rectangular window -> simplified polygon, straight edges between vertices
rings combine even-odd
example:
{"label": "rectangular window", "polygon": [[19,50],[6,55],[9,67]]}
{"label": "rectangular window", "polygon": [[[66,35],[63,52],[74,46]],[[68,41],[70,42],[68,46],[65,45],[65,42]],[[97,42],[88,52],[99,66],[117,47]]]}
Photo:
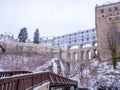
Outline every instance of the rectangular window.
{"label": "rectangular window", "polygon": [[119,10],[118,7],[114,7],[115,11],[118,11]]}
{"label": "rectangular window", "polygon": [[104,14],[104,9],[101,9],[101,14]]}
{"label": "rectangular window", "polygon": [[112,12],[112,9],[110,8],[107,10],[110,12]]}

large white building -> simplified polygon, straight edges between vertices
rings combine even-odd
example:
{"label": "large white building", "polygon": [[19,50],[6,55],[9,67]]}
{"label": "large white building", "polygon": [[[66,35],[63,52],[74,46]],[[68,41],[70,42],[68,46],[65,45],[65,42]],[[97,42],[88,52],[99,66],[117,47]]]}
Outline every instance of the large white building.
{"label": "large white building", "polygon": [[40,38],[40,44],[47,44],[61,47],[62,48],[69,49],[78,48],[82,48],[89,47],[97,45],[97,41],[96,30],[94,29],[90,29],[88,30],[80,31],[73,33],[60,36],[51,38],[47,37],[48,38],[43,37],[45,38]]}

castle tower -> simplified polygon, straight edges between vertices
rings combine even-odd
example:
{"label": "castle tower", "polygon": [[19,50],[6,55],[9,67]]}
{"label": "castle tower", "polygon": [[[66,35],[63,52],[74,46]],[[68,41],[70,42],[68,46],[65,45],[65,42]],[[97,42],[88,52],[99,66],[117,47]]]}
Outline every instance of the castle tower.
{"label": "castle tower", "polygon": [[98,40],[98,49],[101,61],[103,61],[110,60],[111,58],[111,53],[109,47],[109,42],[108,44],[109,37],[114,36],[115,40],[117,44],[118,50],[117,48],[118,53],[117,53],[119,57],[120,55],[120,2],[116,2],[118,3],[113,3],[105,5],[97,6],[96,5],[95,12],[96,17],[95,15],[96,25],[97,34],[98,38],[97,36]]}

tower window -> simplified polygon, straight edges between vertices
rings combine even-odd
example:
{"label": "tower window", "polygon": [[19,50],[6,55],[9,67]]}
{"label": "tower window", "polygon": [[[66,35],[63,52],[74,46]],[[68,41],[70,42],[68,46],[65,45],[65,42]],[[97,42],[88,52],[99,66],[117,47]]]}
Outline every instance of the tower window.
{"label": "tower window", "polygon": [[118,7],[113,8],[116,10],[114,11],[118,11],[119,10]]}
{"label": "tower window", "polygon": [[104,9],[101,9],[101,14],[104,14]]}
{"label": "tower window", "polygon": [[112,14],[109,15],[112,16]]}
{"label": "tower window", "polygon": [[101,16],[104,17],[104,15]]}
{"label": "tower window", "polygon": [[112,9],[110,8],[107,10],[110,12],[112,12]]}
{"label": "tower window", "polygon": [[119,15],[119,13],[116,14]]}
{"label": "tower window", "polygon": [[112,18],[108,18],[107,21],[109,23],[113,22],[112,21]]}

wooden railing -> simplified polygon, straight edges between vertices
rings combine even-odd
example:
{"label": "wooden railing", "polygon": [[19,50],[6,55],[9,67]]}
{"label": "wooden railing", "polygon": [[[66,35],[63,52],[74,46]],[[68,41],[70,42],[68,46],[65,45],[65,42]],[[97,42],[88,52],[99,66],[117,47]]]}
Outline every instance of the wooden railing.
{"label": "wooden railing", "polygon": [[69,86],[67,85],[72,86],[76,86],[77,84],[77,82],[69,79],[61,76],[59,75],[53,74],[55,73],[50,73],[49,75],[50,79],[50,83],[51,81],[50,86],[52,87],[65,86]]}
{"label": "wooden railing", "polygon": [[77,82],[71,80],[55,74],[50,72],[45,72],[43,73],[31,73],[23,75],[18,76],[14,76],[2,78],[0,78],[0,90],[33,90],[33,88],[47,81],[51,82],[50,83],[50,87],[66,86],[76,86],[77,84]]}
{"label": "wooden railing", "polygon": [[3,77],[7,77],[15,75],[25,74],[28,73],[33,73],[29,71],[3,71],[1,72],[0,73],[0,78]]}

